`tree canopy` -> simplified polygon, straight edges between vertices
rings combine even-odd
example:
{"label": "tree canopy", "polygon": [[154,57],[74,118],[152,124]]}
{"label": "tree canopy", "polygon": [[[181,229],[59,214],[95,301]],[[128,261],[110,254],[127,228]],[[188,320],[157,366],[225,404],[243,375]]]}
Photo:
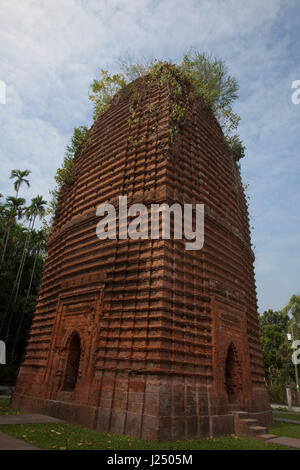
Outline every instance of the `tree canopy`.
{"label": "tree canopy", "polygon": [[26,199],[18,197],[20,186],[25,183],[28,188],[31,182],[27,178],[30,174],[30,170],[12,170],[10,177],[14,182],[15,195],[7,196],[5,201],[0,199],[0,244],[1,266],[0,277],[1,281],[0,302],[0,338],[7,342],[8,364],[18,364],[22,357],[36,302],[46,253],[46,242],[48,234],[45,229],[48,223],[44,222],[41,228],[35,229],[35,220],[44,217],[46,201],[39,195],[33,198],[27,206]]}
{"label": "tree canopy", "polygon": [[261,342],[266,378],[269,385],[284,386],[295,383],[295,368],[292,362],[292,341],[288,340],[288,333],[291,334],[293,340],[300,339],[300,325],[298,320],[300,307],[300,295],[293,295],[284,308],[280,311],[274,311],[270,309],[264,312],[260,317]]}

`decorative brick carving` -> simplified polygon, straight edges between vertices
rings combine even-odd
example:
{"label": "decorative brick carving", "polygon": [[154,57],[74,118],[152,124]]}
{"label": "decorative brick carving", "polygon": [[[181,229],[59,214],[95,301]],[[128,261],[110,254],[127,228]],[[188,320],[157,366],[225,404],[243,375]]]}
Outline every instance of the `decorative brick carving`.
{"label": "decorative brick carving", "polygon": [[[167,87],[154,87],[143,99],[134,139],[146,136],[137,147],[130,146],[129,109],[127,100],[114,104],[92,125],[90,141],[84,153],[76,160],[77,176],[75,182],[65,193],[49,244],[49,251],[29,341],[13,399],[14,406],[47,413],[95,428],[149,439],[184,438],[233,432],[232,395],[238,407],[261,416],[265,423],[271,418],[265,384],[259,338],[256,296],[247,208],[239,173],[226,146],[221,129],[211,113],[200,99],[187,104],[188,111],[185,123],[175,143],[169,143],[169,99]],[[129,204],[142,201],[147,207],[153,202],[205,204],[205,244],[201,251],[185,251],[184,240],[99,240],[96,236],[96,207],[104,201],[116,205],[120,195],[127,195]],[[68,365],[69,341],[74,331],[78,336],[81,351],[75,387],[64,387]],[[155,120],[145,112],[149,103],[155,103],[157,112]]]}

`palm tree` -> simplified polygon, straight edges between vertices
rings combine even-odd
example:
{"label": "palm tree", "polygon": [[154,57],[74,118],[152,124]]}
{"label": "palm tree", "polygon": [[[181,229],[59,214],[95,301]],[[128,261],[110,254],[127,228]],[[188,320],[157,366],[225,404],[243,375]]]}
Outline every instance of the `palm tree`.
{"label": "palm tree", "polygon": [[[10,174],[10,179],[15,179],[14,188],[16,192],[16,197],[14,198],[10,197],[6,200],[12,204],[10,205],[17,207],[16,200],[24,201],[21,205],[26,204],[24,199],[18,197],[20,188],[24,182],[29,188],[30,186],[29,180],[27,178],[31,172],[30,170],[12,170]],[[0,264],[0,268],[4,260],[8,241],[9,239],[9,233],[16,216],[13,209],[10,216],[8,220],[6,229],[4,234],[3,243],[3,249]],[[15,198],[15,202],[11,201]]]}
{"label": "palm tree", "polygon": [[[29,229],[25,241],[21,259],[17,274],[12,290],[12,296],[14,293],[14,298],[13,302],[15,305],[19,291],[21,281],[25,262],[32,231],[34,227],[36,219],[44,216],[46,211],[45,206],[47,203],[40,194],[34,198],[31,199],[31,204],[25,211],[26,216],[29,221]],[[12,319],[13,314],[10,316],[7,329],[5,339],[6,343],[9,336]]]}
{"label": "palm tree", "polygon": [[6,230],[4,235],[3,244],[3,249],[0,263],[0,267],[1,267],[5,257],[8,242],[11,228],[17,218],[22,218],[24,208],[23,207],[25,203],[25,199],[10,196],[7,197],[5,207],[9,210],[9,215]]}
{"label": "palm tree", "polygon": [[31,235],[37,218],[41,219],[45,214],[46,209],[45,208],[46,202],[40,194],[31,200],[31,204],[25,211],[26,216],[29,221],[29,231],[25,241],[23,252],[19,268],[15,282],[14,286],[15,290],[14,304],[16,301],[19,290],[21,280],[25,261]]}
{"label": "palm tree", "polygon": [[37,260],[40,254],[41,250],[45,250],[46,246],[46,244],[45,235],[43,230],[35,231],[33,230],[32,234],[34,250],[34,254],[35,254],[34,258],[34,262],[31,274],[31,276],[26,298],[27,300],[30,294],[32,283],[35,271]]}
{"label": "palm tree", "polygon": [[[36,267],[38,258],[41,252],[41,251],[45,250],[46,246],[46,240],[45,235],[43,230],[36,231],[33,229],[31,233],[32,254],[34,255],[34,261],[32,269],[31,274],[29,285],[27,292],[26,301],[27,302],[29,297]],[[17,331],[15,336],[11,354],[11,360],[13,363],[17,345],[19,340],[25,314],[25,308],[23,308]]]}
{"label": "palm tree", "polygon": [[15,179],[14,186],[14,188],[16,192],[16,197],[18,197],[19,190],[23,183],[27,184],[28,187],[30,187],[30,185],[29,180],[25,177],[28,177],[30,175],[31,171],[27,169],[22,171],[22,170],[17,169],[11,171],[10,179]]}
{"label": "palm tree", "polygon": [[[24,244],[29,231],[27,227],[22,227],[21,225],[15,224],[13,231],[11,235],[11,239],[13,243],[14,248],[12,254],[11,252],[10,258],[14,259],[18,259],[18,254],[21,250],[20,244],[24,246]],[[4,315],[2,317],[0,325],[0,336],[1,334],[6,321],[7,316],[8,316],[11,305],[13,299],[14,289],[11,292],[9,297]],[[22,251],[23,253],[23,249],[22,247]]]}

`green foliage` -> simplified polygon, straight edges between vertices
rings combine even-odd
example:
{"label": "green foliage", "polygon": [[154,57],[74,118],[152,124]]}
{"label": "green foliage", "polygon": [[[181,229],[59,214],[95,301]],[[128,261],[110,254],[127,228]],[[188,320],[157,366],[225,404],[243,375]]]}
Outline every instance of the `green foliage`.
{"label": "green foliage", "polygon": [[[1,284],[0,297],[0,339],[7,339],[8,362],[18,364],[23,354],[36,302],[44,263],[46,255],[45,236],[44,231],[35,231],[33,227],[36,219],[45,215],[45,202],[41,196],[33,197],[30,204],[27,208],[25,199],[9,196],[4,203],[0,202],[0,242],[1,265],[0,280]],[[13,300],[16,295],[16,301]]]}
{"label": "green foliage", "polygon": [[133,83],[129,83],[121,88],[120,89],[119,93],[120,97],[124,100],[127,100],[134,92],[134,85]]}
{"label": "green foliage", "polygon": [[284,306],[283,312],[287,314],[289,313],[292,317],[295,323],[300,325],[300,295],[293,295],[285,307]]}
{"label": "green foliage", "polygon": [[[239,86],[236,79],[230,75],[224,61],[207,54],[191,50],[183,56],[181,64],[173,64],[157,60],[141,63],[135,63],[128,57],[121,62],[121,68],[123,73],[111,75],[107,70],[102,70],[100,79],[93,82],[91,86],[90,100],[94,102],[94,119],[98,118],[103,112],[107,110],[116,96],[125,99],[132,97],[132,102],[139,103],[142,94],[148,86],[155,84],[162,86],[168,86],[169,92],[173,100],[171,112],[172,125],[169,130],[169,134],[171,142],[175,139],[179,132],[180,127],[183,123],[187,112],[183,104],[183,90],[184,84],[189,84],[189,98],[201,96],[214,113],[223,130],[226,141],[236,162],[245,156],[245,149],[239,136],[236,132],[240,118],[232,109],[232,104],[238,97]],[[130,127],[138,122],[131,112],[132,116],[129,120]],[[136,86],[131,81],[141,79]]]}
{"label": "green foliage", "polygon": [[6,203],[4,207],[7,209],[10,216],[10,220],[14,220],[17,218],[21,218],[24,211],[24,206],[25,202],[26,202],[24,198],[18,198],[11,196],[10,196],[6,198]]}
{"label": "green foliage", "polygon": [[260,317],[260,324],[261,328],[267,327],[270,326],[275,326],[279,328],[279,330],[283,331],[283,333],[287,329],[289,322],[289,318],[287,314],[282,311],[274,311],[270,309],[266,311]]}
{"label": "green foliage", "polygon": [[231,104],[238,98],[238,94],[239,86],[237,80],[229,74],[225,62],[221,59],[215,58],[208,54],[191,50],[183,57],[182,67],[186,76],[192,84],[195,94],[203,97],[206,102],[215,114],[223,129],[225,135],[229,135],[231,131],[236,130],[240,119],[232,110]]}
{"label": "green foliage", "polygon": [[73,182],[75,174],[75,163],[73,158],[68,156],[67,155],[64,159],[62,167],[58,168],[55,177],[54,176],[56,183],[57,183],[59,188],[62,188],[63,186],[71,184]]}
{"label": "green foliage", "polygon": [[245,157],[245,147],[242,142],[239,136],[240,135],[234,134],[236,135],[224,137],[228,145],[234,159],[237,162],[241,159]]}
{"label": "green foliage", "polygon": [[295,424],[279,422],[277,422],[273,424],[273,426],[267,431],[270,433],[278,436],[282,436],[286,437],[287,436],[291,438],[300,439],[300,428],[299,424]]}
{"label": "green foliage", "polygon": [[286,388],[284,384],[271,383],[273,384],[267,384],[267,389],[269,397],[270,403],[277,404],[287,404],[287,401]]}
{"label": "green foliage", "polygon": [[300,295],[293,295],[285,307],[280,311],[269,310],[263,313],[260,317],[261,341],[264,366],[270,400],[274,403],[286,403],[286,386],[290,386],[292,390],[293,402],[299,406],[299,395],[296,391],[296,378],[295,367],[292,361],[292,341],[287,340],[287,334],[290,333],[293,340],[300,340],[300,334],[299,316],[300,308]]}
{"label": "green foliage", "polygon": [[85,126],[81,126],[74,129],[70,144],[66,148],[65,156],[64,158],[63,165],[59,168],[57,170],[55,177],[54,176],[57,185],[54,190],[50,191],[51,199],[48,210],[48,214],[52,214],[53,216],[58,215],[59,209],[59,199],[62,190],[72,184],[76,175],[76,167],[75,162],[76,158],[80,156],[89,140],[89,129]]}
{"label": "green foliage", "polygon": [[50,201],[48,205],[47,211],[47,215],[52,215],[52,217],[53,217],[59,213],[59,198],[60,192],[57,186],[54,189],[49,191],[50,197]]}
{"label": "green foliage", "polygon": [[80,155],[89,139],[89,131],[87,127],[85,126],[79,126],[78,128],[74,128],[73,135],[71,139],[71,143],[66,148],[66,157],[72,158],[76,158]]}
{"label": "green foliage", "polygon": [[86,126],[81,126],[77,128],[74,128],[73,135],[71,139],[71,143],[66,148],[65,156],[62,167],[58,168],[55,176],[55,180],[58,185],[58,187],[60,190],[63,186],[71,184],[73,182],[75,175],[75,158],[79,156],[83,150],[84,146],[87,142],[89,138],[89,132]]}
{"label": "green foliage", "polygon": [[[267,450],[283,449],[285,447],[260,441],[256,439],[241,436],[231,435],[215,438],[205,438],[178,440],[158,441],[148,441],[139,439],[124,435],[119,435],[86,428],[67,423],[35,423],[19,425],[9,424],[0,426],[0,431],[19,439],[24,440],[42,449],[55,450],[107,450],[111,451],[122,450],[132,451],[137,450],[170,450],[174,452],[174,449],[179,450]],[[12,410],[7,407],[8,413]],[[289,435],[288,431],[285,435]]]}
{"label": "green foliage", "polygon": [[[276,411],[273,412],[273,415],[278,418],[292,420],[299,421],[300,424],[300,413],[294,412],[289,413],[285,413],[279,412],[281,413],[276,412],[277,410],[280,411],[280,409],[276,408]],[[287,408],[286,408],[282,410],[285,411],[287,411]]]}
{"label": "green foliage", "polygon": [[277,312],[270,309],[260,316],[260,324],[262,351],[266,377],[269,385],[273,387],[284,387],[295,382],[295,375],[294,366],[291,359],[293,351],[291,347],[291,342],[288,341],[287,334],[291,325],[291,320],[284,309]]}
{"label": "green foliage", "polygon": [[127,85],[125,78],[122,74],[118,74],[110,75],[107,70],[101,70],[101,78],[98,80],[94,80],[91,86],[91,92],[89,95],[90,100],[94,103],[94,119],[97,119],[110,105],[112,99],[115,94],[121,89]]}
{"label": "green foliage", "polygon": [[16,192],[16,197],[18,196],[19,190],[23,183],[24,183],[28,186],[26,187],[30,187],[30,183],[28,179],[27,178],[31,173],[31,171],[27,169],[22,171],[23,170],[16,169],[11,171],[10,179],[15,179],[14,186],[14,188]]}
{"label": "green foliage", "polygon": [[[10,407],[10,401],[11,400],[7,399],[0,398],[0,416],[4,415],[21,414],[21,412],[17,410]],[[3,383],[5,383],[4,381]]]}
{"label": "green foliage", "polygon": [[40,195],[37,195],[37,196],[31,199],[31,203],[25,210],[25,215],[30,221],[30,228],[33,228],[36,218],[42,219],[45,215],[46,211],[45,207],[47,203],[48,202],[42,199],[44,198]]}
{"label": "green foliage", "polygon": [[143,77],[149,73],[149,69],[155,65],[157,61],[153,59],[149,60],[145,60],[142,64],[142,62],[133,61],[131,57],[128,54],[119,60],[120,69],[121,69],[126,80],[131,82],[139,78]]}

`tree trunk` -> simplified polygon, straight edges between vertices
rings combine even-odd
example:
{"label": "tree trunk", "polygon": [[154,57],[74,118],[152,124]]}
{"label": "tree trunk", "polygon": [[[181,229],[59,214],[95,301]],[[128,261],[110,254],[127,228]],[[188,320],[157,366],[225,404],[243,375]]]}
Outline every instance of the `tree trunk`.
{"label": "tree trunk", "polygon": [[28,248],[30,239],[31,237],[31,232],[33,229],[35,221],[35,216],[32,222],[31,227],[29,225],[29,232],[27,237],[26,238],[22,255],[22,257],[17,276],[16,280],[14,285],[15,291],[14,303],[16,303],[17,298],[22,277],[25,262]]}
{"label": "tree trunk", "polygon": [[35,270],[36,266],[37,259],[40,251],[40,245],[39,245],[35,255],[34,262],[34,264],[32,270],[30,281],[27,293],[27,295],[26,299],[28,299],[30,292],[34,275]]}
{"label": "tree trunk", "polygon": [[4,245],[1,259],[0,266],[1,268],[4,260],[7,248],[9,237],[10,232],[13,220],[10,221],[8,221],[8,224],[6,233],[4,237]]}
{"label": "tree trunk", "polygon": [[[23,310],[16,335],[14,341],[11,357],[11,363],[13,363],[14,359],[15,352],[18,342],[23,322],[25,314],[25,311]],[[31,275],[30,282],[27,293],[26,300],[28,300],[31,288],[35,270],[37,261],[40,251],[40,245],[42,244],[39,244],[38,248],[36,251]]]}
{"label": "tree trunk", "polygon": [[[12,297],[15,291],[15,294],[13,303],[15,304],[17,299],[18,291],[19,293],[20,282],[22,277],[25,260],[28,246],[31,235],[31,231],[33,228],[35,220],[35,217],[32,222],[32,223],[29,224],[29,231],[25,241],[22,256],[19,267],[17,275],[13,286],[12,293]],[[11,314],[9,320],[7,329],[6,334],[6,341],[9,336],[12,319],[13,314]],[[2,330],[8,311],[10,304],[11,299],[9,302],[8,308],[2,320],[1,329]]]}

